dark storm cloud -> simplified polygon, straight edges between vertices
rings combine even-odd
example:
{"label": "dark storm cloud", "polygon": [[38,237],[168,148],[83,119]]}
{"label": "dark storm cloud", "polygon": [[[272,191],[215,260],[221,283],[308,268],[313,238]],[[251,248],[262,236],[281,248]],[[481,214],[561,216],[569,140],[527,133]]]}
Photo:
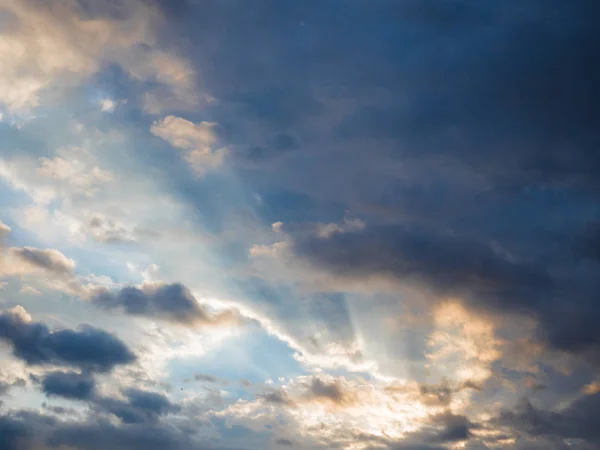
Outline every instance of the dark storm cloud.
{"label": "dark storm cloud", "polygon": [[375,275],[389,276],[400,281],[422,283],[443,294],[463,294],[471,292],[478,301],[487,302],[494,306],[501,307],[526,305],[547,298],[553,281],[543,269],[534,265],[512,261],[489,245],[449,233],[444,234],[422,229],[417,230],[402,226],[383,226],[379,227],[368,227],[362,230],[343,233],[335,233],[329,237],[308,236],[295,241],[294,248],[297,254],[308,259],[315,265],[329,270],[341,276],[364,277]]}
{"label": "dark storm cloud", "polygon": [[[444,295],[465,295],[472,305],[497,311],[528,312],[541,321],[540,335],[554,347],[568,351],[597,353],[600,337],[595,323],[600,320],[598,266],[580,264],[580,257],[598,260],[596,230],[600,173],[600,109],[600,63],[596,56],[600,35],[597,1],[520,1],[494,2],[405,0],[347,4],[341,9],[338,2],[259,2],[250,7],[209,1],[197,6],[203,12],[198,20],[187,14],[173,14],[180,26],[204,45],[187,49],[202,69],[205,88],[222,101],[210,109],[213,118],[223,124],[228,142],[256,149],[254,161],[274,161],[267,171],[240,172],[240,178],[263,197],[261,216],[270,221],[325,221],[335,214],[340,220],[348,209],[363,215],[369,226],[361,232],[296,242],[296,252],[320,268],[351,277],[382,275],[421,283]],[[272,136],[294,136],[303,147],[284,158],[264,158],[266,148],[278,146]],[[410,223],[426,231],[409,230]],[[289,191],[303,202],[290,200]],[[322,212],[310,205],[324,205]]]}
{"label": "dark storm cloud", "polygon": [[89,399],[95,394],[95,381],[90,375],[73,372],[66,372],[56,371],[47,374],[43,377],[42,384],[42,389],[45,394],[50,395],[73,399],[77,399],[82,400]]}
{"label": "dark storm cloud", "polygon": [[80,330],[60,329],[52,331],[44,324],[40,322],[28,322],[22,313],[9,310],[0,313],[0,338],[11,344],[14,356],[31,365],[40,365],[53,364],[80,367],[80,369],[104,372],[109,371],[118,365],[132,363],[136,358],[129,348],[115,336],[102,330],[88,326],[82,326]]}
{"label": "dark storm cloud", "polygon": [[421,285],[443,296],[449,295],[465,298],[471,306],[497,312],[527,313],[536,317],[541,322],[540,336],[558,349],[576,352],[586,352],[593,358],[600,343],[600,333],[594,324],[600,317],[600,309],[594,299],[598,283],[593,268],[591,273],[551,265],[532,254],[520,261],[500,248],[486,242],[448,232],[441,232],[431,229],[394,225],[367,227],[361,230],[334,234],[328,237],[304,235],[295,238],[293,248],[297,255],[309,261],[317,268],[327,270],[339,276],[359,279],[374,276],[383,276],[400,282]]}
{"label": "dark storm cloud", "polygon": [[95,294],[92,300],[94,304],[106,309],[121,309],[127,314],[161,318],[186,325],[201,324],[216,324],[234,320],[234,313],[230,311],[212,314],[199,304],[189,289],[181,284],[174,283],[161,285],[157,287],[151,286],[143,290],[132,286],[126,287],[116,291],[103,290]]}

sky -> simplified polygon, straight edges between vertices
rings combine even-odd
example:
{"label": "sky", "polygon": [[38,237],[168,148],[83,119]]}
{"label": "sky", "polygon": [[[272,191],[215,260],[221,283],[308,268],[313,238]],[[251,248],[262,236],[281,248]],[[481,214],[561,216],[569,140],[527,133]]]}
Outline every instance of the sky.
{"label": "sky", "polygon": [[5,450],[557,450],[600,449],[600,59],[599,3],[591,0],[0,0],[0,449]]}

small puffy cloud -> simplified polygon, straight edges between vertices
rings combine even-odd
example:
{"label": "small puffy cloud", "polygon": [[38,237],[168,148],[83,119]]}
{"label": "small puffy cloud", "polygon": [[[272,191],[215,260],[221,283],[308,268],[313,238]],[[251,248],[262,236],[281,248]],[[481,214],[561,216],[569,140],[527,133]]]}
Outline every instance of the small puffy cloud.
{"label": "small puffy cloud", "polygon": [[174,147],[184,151],[186,159],[197,172],[202,173],[209,169],[213,169],[222,165],[227,152],[225,148],[214,149],[214,145],[218,142],[218,124],[213,122],[206,122],[194,123],[183,118],[170,115],[159,121],[155,121],[150,128],[151,133],[170,143]]}
{"label": "small puffy cloud", "polygon": [[18,306],[12,309],[6,310],[0,313],[0,338],[11,345],[14,356],[30,365],[57,365],[78,367],[83,370],[106,372],[111,370],[116,366],[134,362],[137,358],[126,345],[114,335],[102,330],[88,326],[82,326],[80,330],[66,329],[51,330],[42,322],[33,322],[31,317],[24,308]]}
{"label": "small puffy cloud", "polygon": [[80,400],[89,399],[95,394],[95,380],[88,374],[73,372],[54,371],[44,375],[42,382],[42,389],[44,393],[48,395]]}
{"label": "small puffy cloud", "polygon": [[201,122],[197,124],[182,118],[171,115],[159,121],[154,122],[151,127],[151,133],[165,140],[175,147],[184,150],[195,150],[209,147],[218,141],[218,137],[216,132],[218,124],[211,122]]}
{"label": "small puffy cloud", "polygon": [[116,291],[105,289],[99,289],[92,296],[92,303],[107,310],[119,309],[128,314],[162,319],[189,326],[225,325],[237,323],[238,314],[232,310],[212,313],[199,303],[188,288],[178,283],[169,284],[147,283],[139,287],[129,286]]}

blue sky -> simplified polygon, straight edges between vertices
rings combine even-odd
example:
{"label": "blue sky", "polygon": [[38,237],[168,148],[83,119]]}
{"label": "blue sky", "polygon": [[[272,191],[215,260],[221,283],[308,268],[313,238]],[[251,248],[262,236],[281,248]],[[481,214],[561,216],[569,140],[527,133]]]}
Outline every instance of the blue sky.
{"label": "blue sky", "polygon": [[594,1],[510,0],[501,2],[458,0],[291,1],[162,0],[0,0],[0,448],[8,450],[274,449],[433,450],[595,449],[599,447],[600,369],[600,233],[599,82],[597,6]]}

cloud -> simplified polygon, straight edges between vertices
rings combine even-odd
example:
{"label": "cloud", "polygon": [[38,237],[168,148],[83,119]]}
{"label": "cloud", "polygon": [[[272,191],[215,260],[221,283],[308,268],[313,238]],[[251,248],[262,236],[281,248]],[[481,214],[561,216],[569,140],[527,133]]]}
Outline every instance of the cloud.
{"label": "cloud", "polygon": [[235,323],[237,319],[237,314],[231,310],[220,312],[212,313],[199,303],[188,288],[179,283],[169,284],[161,284],[150,283],[142,285],[140,288],[131,286],[123,288],[117,291],[110,291],[106,289],[101,289],[94,293],[92,301],[97,306],[110,310],[119,309],[128,314],[162,319],[189,326],[225,325]]}
{"label": "cloud", "polygon": [[73,372],[67,372],[55,371],[44,375],[42,382],[42,389],[45,394],[53,396],[58,396],[70,399],[76,399],[81,400],[90,399],[95,393],[95,381],[89,374],[85,374]]}
{"label": "cloud", "polygon": [[51,208],[52,201],[64,200],[74,201],[84,199],[91,199],[101,192],[107,184],[113,181],[113,174],[99,166],[93,156],[87,148],[75,146],[59,147],[54,157],[46,157],[34,158],[21,155],[7,159],[0,163],[0,176],[9,182],[14,189],[24,191],[33,201],[37,207]]}
{"label": "cloud", "polygon": [[0,242],[11,232],[11,228],[0,220]]}
{"label": "cloud", "polygon": [[17,420],[15,420],[8,416],[0,416],[0,448],[8,450],[22,450],[27,448],[26,446],[27,442],[31,435],[31,432],[26,425]]}
{"label": "cloud", "polygon": [[0,72],[0,96],[4,105],[11,110],[18,111],[38,106],[42,95],[45,91],[75,84],[84,80],[111,64],[117,64],[132,78],[140,81],[157,83],[165,89],[165,95],[178,100],[181,106],[195,104],[197,97],[194,88],[194,74],[187,61],[158,48],[155,31],[161,20],[155,9],[149,6],[147,2],[130,2],[116,7],[112,15],[101,7],[86,9],[73,2],[51,1],[40,5],[33,1],[10,1],[3,4],[8,24],[3,30],[3,43],[0,47],[0,59],[2,68]]}
{"label": "cloud", "polygon": [[281,390],[270,390],[260,395],[257,397],[261,399],[265,402],[269,404],[284,406],[288,406],[292,407],[296,404],[294,402],[285,391]]}
{"label": "cloud", "polygon": [[[75,262],[67,257],[59,251],[55,249],[39,249],[31,247],[24,247],[22,248],[9,248],[7,257],[13,260],[12,264],[21,267],[22,273],[31,270],[43,270],[53,274],[61,276],[70,275],[74,274]],[[12,271],[17,271],[13,267]]]}
{"label": "cloud", "polygon": [[309,395],[315,399],[326,399],[338,404],[344,403],[347,399],[347,393],[343,392],[342,388],[336,381],[330,382],[324,381],[317,377],[312,379],[309,388]]}
{"label": "cloud", "polygon": [[211,122],[203,122],[196,124],[180,117],[170,115],[159,121],[155,121],[150,128],[151,133],[170,143],[174,147],[184,151],[186,159],[195,170],[199,173],[203,173],[208,170],[217,168],[223,164],[227,150],[224,148],[213,149],[213,147],[218,141],[218,124]]}
{"label": "cloud", "polygon": [[504,411],[497,419],[500,425],[508,426],[534,437],[559,437],[563,439],[582,439],[591,443],[600,443],[600,432],[596,424],[596,419],[600,406],[600,393],[589,395],[584,395],[565,408],[559,411],[546,410],[537,408],[526,400],[522,401],[515,411]]}
{"label": "cloud", "polygon": [[470,430],[472,426],[466,416],[449,413],[447,414],[443,414],[434,418],[435,422],[442,425],[443,429],[430,438],[434,442],[438,442],[443,443],[448,442],[467,441],[471,436],[471,432]]}
{"label": "cloud", "polygon": [[[439,298],[455,297],[464,299],[468,305],[476,310],[495,313],[524,314],[536,318],[541,325],[539,336],[552,346],[565,351],[587,355],[593,359],[594,350],[600,343],[600,336],[588,322],[599,316],[600,310],[593,303],[594,281],[588,279],[583,283],[577,283],[578,274],[572,279],[557,276],[542,261],[520,260],[489,243],[453,233],[443,233],[430,228],[400,225],[366,227],[358,230],[322,235],[291,230],[291,240],[286,242],[293,254],[309,263],[317,270],[323,270],[340,279],[352,281],[387,280],[402,286],[416,287],[433,293]],[[558,317],[569,318],[559,322]]]}
{"label": "cloud", "polygon": [[142,425],[116,426],[106,421],[99,421],[94,423],[68,423],[58,428],[49,439],[49,445],[53,448],[64,446],[79,448],[86,450],[102,450],[108,448],[126,448],[130,450],[174,450],[183,448],[198,449],[203,447],[194,442],[189,433],[181,432],[169,426],[156,424]]}
{"label": "cloud", "polygon": [[117,399],[109,397],[97,397],[92,399],[95,407],[108,412],[116,416],[125,424],[139,424],[147,422],[156,422],[160,416],[179,411],[179,407],[169,401],[167,397],[162,394],[133,388],[129,388],[124,391],[127,401]]}
{"label": "cloud", "polygon": [[134,362],[136,357],[126,345],[115,336],[104,331],[90,326],[82,326],[80,330],[60,329],[52,331],[44,324],[40,322],[34,322],[24,308],[18,306],[12,309],[6,310],[0,313],[0,338],[11,344],[14,356],[31,365],[58,365],[79,367],[83,370],[106,372],[111,370],[116,366]]}

